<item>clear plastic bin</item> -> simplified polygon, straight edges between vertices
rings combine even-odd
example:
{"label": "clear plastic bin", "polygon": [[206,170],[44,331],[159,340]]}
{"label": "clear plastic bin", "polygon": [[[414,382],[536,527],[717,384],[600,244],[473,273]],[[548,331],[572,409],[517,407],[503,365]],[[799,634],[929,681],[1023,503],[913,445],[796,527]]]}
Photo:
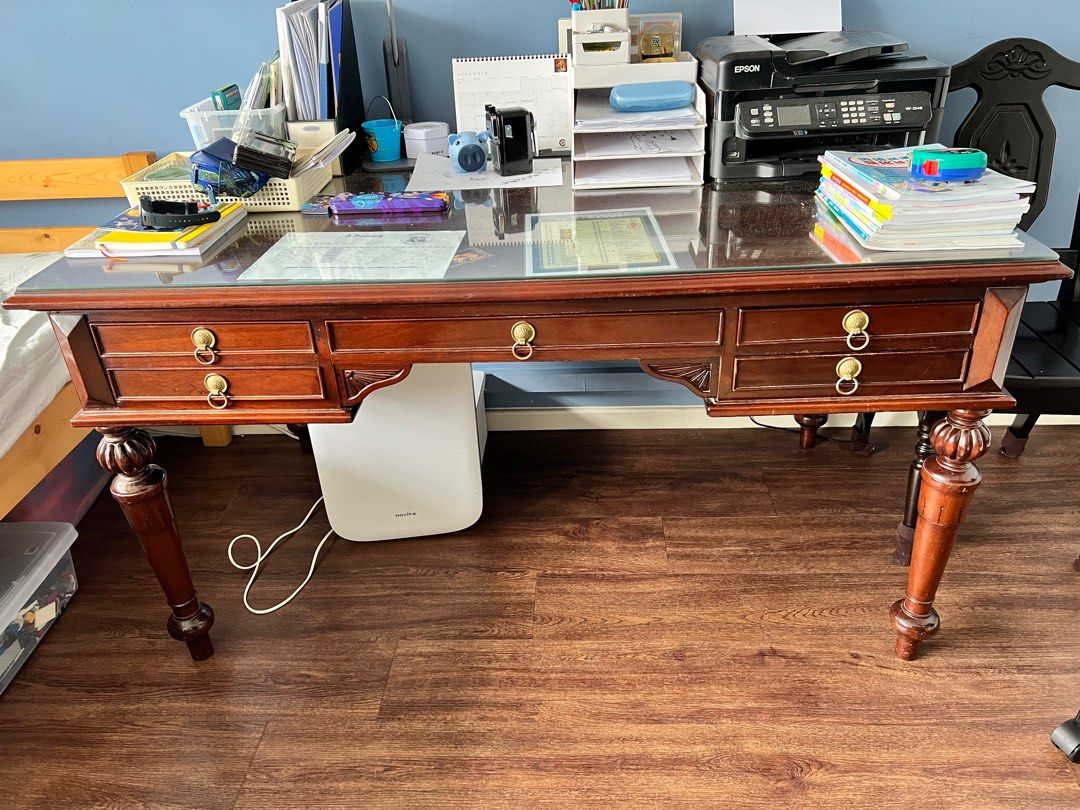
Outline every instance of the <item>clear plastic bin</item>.
{"label": "clear plastic bin", "polygon": [[277,138],[285,138],[285,128],[286,108],[284,102],[268,108],[245,111],[237,110],[216,110],[210,97],[181,111],[179,115],[187,121],[197,151],[202,149],[223,137],[231,137],[238,120],[242,116],[247,116],[249,128]]}
{"label": "clear plastic bin", "polygon": [[73,526],[65,523],[1,523],[0,528],[0,653],[0,694],[4,691],[68,603],[77,589],[77,581],[69,548],[78,536]]}

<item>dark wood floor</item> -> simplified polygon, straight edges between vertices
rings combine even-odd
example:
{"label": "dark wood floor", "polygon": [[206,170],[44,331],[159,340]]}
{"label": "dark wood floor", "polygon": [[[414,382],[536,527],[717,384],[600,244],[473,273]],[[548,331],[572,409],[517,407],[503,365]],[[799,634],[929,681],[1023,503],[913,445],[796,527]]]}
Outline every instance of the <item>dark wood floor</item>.
{"label": "dark wood floor", "polygon": [[[707,431],[492,434],[485,469],[488,503],[479,525],[451,537],[361,545],[336,540],[307,590],[288,608],[267,617],[251,616],[240,605],[245,578],[224,557],[228,538],[249,530],[269,539],[295,523],[318,494],[313,462],[285,438],[242,438],[226,449],[208,450],[187,439],[161,443],[199,594],[217,609],[216,658],[196,666],[164,632],[165,607],[141,554],[111,499],[101,498],[81,526],[76,561],[81,590],[0,702],[0,806],[22,807],[150,804],[183,807],[418,806],[610,803],[787,806],[949,806],[1079,806],[1080,772],[1049,744],[1050,729],[1080,708],[1080,428],[1039,427],[1019,463],[992,455],[981,464],[986,477],[939,595],[944,631],[914,664],[894,660],[886,607],[902,593],[906,570],[889,562],[912,431],[877,430],[879,454],[861,458],[832,443],[802,453],[792,435],[766,431]],[[257,603],[276,601],[299,582],[326,521],[320,518],[276,554],[255,592]]]}

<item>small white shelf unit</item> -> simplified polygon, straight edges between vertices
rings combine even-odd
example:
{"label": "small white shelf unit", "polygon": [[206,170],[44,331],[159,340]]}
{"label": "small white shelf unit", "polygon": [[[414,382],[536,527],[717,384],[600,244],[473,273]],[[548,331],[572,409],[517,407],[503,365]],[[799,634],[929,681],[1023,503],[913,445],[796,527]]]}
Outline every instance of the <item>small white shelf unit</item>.
{"label": "small white shelf unit", "polygon": [[[575,190],[594,190],[656,187],[650,180],[581,184],[577,175],[581,167],[595,162],[632,159],[644,161],[681,157],[687,162],[692,174],[686,181],[665,183],[660,187],[700,186],[704,180],[706,113],[706,96],[697,83],[698,61],[689,53],[681,50],[676,56],[676,62],[661,62],[645,63],[638,61],[622,64],[594,65],[571,65],[572,79],[570,83],[570,104],[575,124],[571,150],[572,185]],[[694,107],[699,117],[699,123],[691,127],[650,127],[646,129],[619,127],[579,131],[576,125],[578,92],[584,90],[609,89],[618,84],[656,82],[662,81],[686,81],[695,86]],[[698,146],[695,151],[675,154],[649,154],[637,152],[589,157],[584,150],[582,136],[587,134],[621,132],[630,133],[640,131],[688,131]]]}

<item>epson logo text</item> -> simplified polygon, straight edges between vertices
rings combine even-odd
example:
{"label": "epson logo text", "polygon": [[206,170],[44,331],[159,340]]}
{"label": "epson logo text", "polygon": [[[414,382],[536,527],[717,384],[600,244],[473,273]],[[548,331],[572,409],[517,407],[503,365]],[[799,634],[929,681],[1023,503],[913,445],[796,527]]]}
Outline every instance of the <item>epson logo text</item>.
{"label": "epson logo text", "polygon": [[751,64],[747,65],[739,65],[735,66],[734,71],[735,74],[760,72],[761,68],[761,64]]}

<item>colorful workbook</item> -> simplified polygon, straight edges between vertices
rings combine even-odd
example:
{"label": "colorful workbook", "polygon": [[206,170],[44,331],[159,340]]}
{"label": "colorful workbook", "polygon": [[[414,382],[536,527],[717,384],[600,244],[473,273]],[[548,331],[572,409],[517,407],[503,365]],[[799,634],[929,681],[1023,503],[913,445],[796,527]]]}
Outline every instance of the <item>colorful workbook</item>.
{"label": "colorful workbook", "polygon": [[1030,206],[1028,196],[1036,189],[1033,183],[988,169],[979,180],[964,182],[935,182],[912,178],[910,171],[911,147],[871,152],[826,151],[819,159],[822,165],[821,178],[816,194],[819,202],[864,249],[897,251],[975,249],[1011,249],[1023,246],[1014,229]]}

